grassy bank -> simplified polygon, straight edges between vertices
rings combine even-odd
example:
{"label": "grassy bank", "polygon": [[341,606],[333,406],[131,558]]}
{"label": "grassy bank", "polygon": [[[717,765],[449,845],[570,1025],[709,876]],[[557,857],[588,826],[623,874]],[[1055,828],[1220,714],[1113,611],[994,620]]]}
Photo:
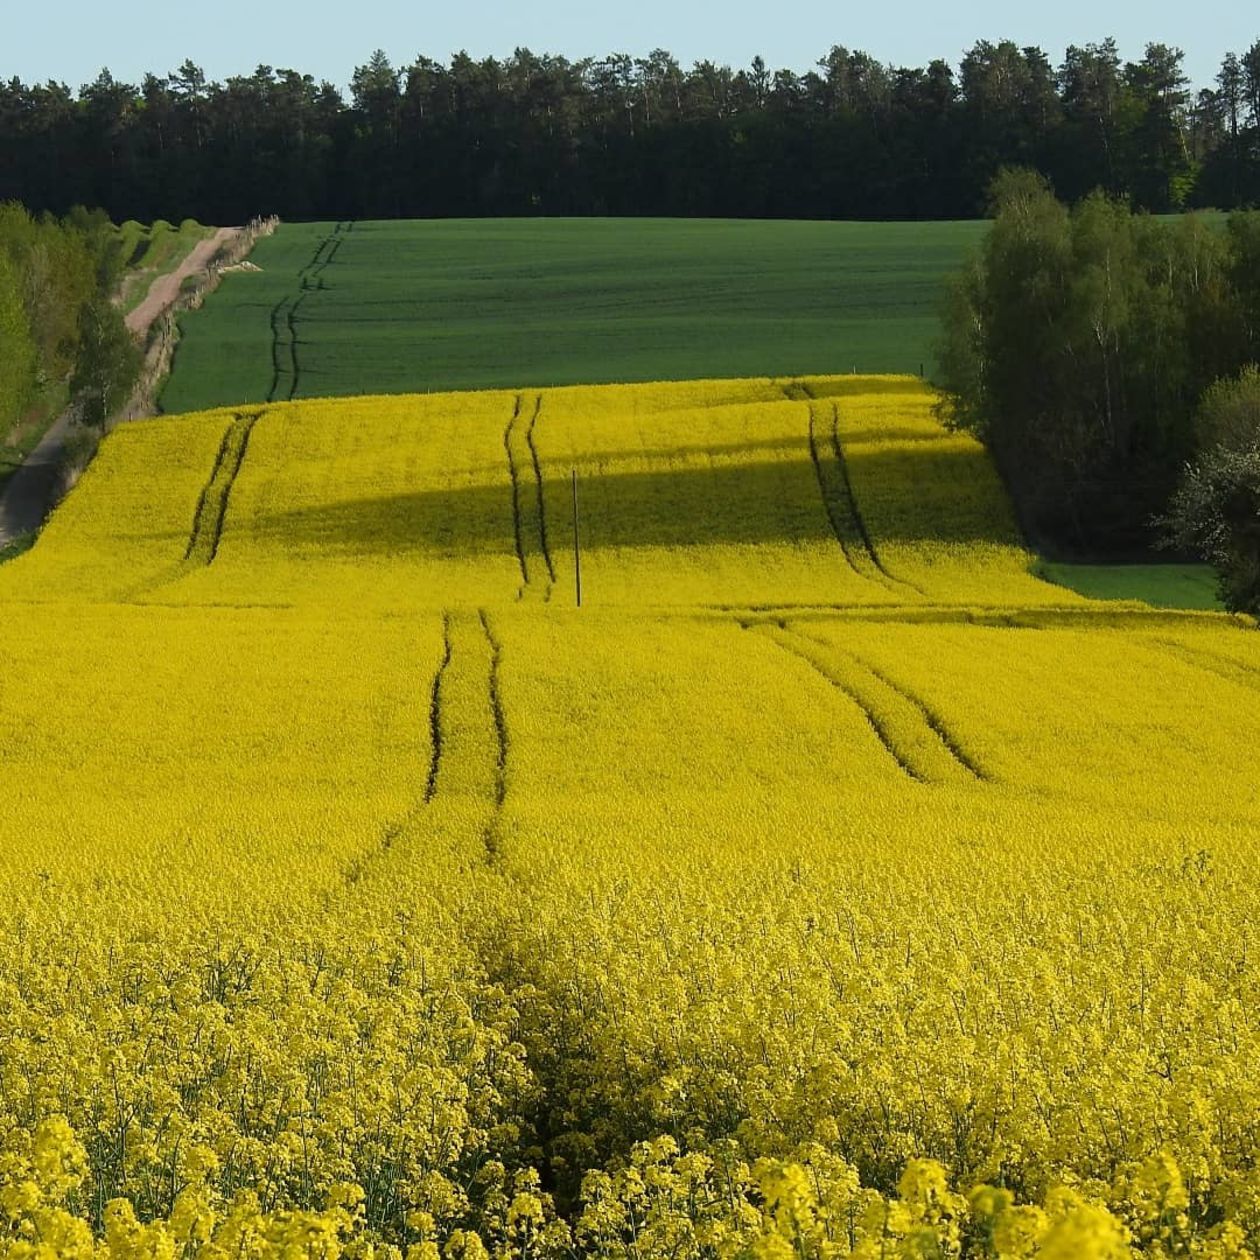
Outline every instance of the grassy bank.
{"label": "grassy bank", "polygon": [[199,242],[211,236],[215,230],[188,218],[177,227],[164,220],[158,220],[149,227],[132,220],[115,228],[115,254],[123,269],[120,287],[120,303],[124,313],[130,313],[143,301],[155,279],[176,269]]}

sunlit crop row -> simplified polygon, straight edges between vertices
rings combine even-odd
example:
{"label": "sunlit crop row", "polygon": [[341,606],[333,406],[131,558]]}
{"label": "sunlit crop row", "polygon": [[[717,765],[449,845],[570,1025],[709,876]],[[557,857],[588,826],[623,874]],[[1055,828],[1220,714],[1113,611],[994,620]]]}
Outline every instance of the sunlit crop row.
{"label": "sunlit crop row", "polygon": [[[1033,578],[997,481],[977,446],[936,428],[917,381],[823,377],[317,402],[149,421],[117,431],[33,551],[0,569],[0,1250],[5,1256],[272,1257],[409,1254],[413,1260],[572,1257],[1245,1257],[1260,1253],[1260,989],[1257,981],[1260,640],[1238,620],[1091,602]],[[584,605],[575,607],[571,471],[577,470]]]}

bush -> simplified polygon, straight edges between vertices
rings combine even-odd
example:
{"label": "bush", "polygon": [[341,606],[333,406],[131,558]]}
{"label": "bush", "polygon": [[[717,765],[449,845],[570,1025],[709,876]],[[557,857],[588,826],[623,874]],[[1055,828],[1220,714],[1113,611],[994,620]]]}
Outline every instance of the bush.
{"label": "bush", "polygon": [[1197,419],[1202,449],[1198,459],[1187,468],[1164,521],[1168,546],[1199,552],[1219,570],[1222,599],[1229,610],[1260,614],[1260,370],[1252,365],[1236,377],[1214,383],[1205,394]]}
{"label": "bush", "polygon": [[1199,449],[1205,452],[1216,446],[1224,446],[1234,450],[1246,449],[1260,439],[1260,367],[1249,365],[1235,378],[1227,378],[1216,381],[1207,390],[1200,405],[1196,425]]}

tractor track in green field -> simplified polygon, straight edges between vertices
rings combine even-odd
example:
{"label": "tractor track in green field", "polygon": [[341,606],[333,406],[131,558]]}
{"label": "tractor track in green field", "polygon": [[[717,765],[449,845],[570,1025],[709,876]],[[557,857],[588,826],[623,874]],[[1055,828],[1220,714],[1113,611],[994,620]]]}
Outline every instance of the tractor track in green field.
{"label": "tractor track in green field", "polygon": [[289,331],[289,344],[291,372],[288,400],[293,400],[298,390],[300,379],[300,366],[298,354],[298,336],[296,318],[297,312],[306,298],[307,293],[303,291],[289,307],[286,313],[286,320]]}
{"label": "tractor track in green field", "polygon": [[280,377],[284,370],[281,365],[281,338],[280,319],[291,298],[285,297],[275,304],[270,313],[272,378],[267,397],[267,402],[273,402],[280,387]]}
{"label": "tractor track in green field", "polygon": [[313,257],[298,273],[299,279],[319,273],[331,263],[343,243],[343,231],[350,230],[343,227],[343,222],[339,221],[331,233],[320,239]]}
{"label": "tractor track in green field", "polygon": [[299,269],[298,274],[299,279],[303,278],[313,267],[317,266],[322,258],[323,254],[329,243],[331,237],[323,237],[318,244],[315,253],[309,262]]}
{"label": "tractor track in green field", "polygon": [[[296,398],[300,389],[302,368],[299,352],[298,312],[310,294],[326,290],[323,272],[334,261],[344,242],[345,235],[354,224],[351,220],[348,226],[343,222],[338,222],[333,231],[320,240],[311,259],[297,273],[299,288],[297,293],[283,297],[273,306],[270,313],[272,378],[266,401],[291,400]],[[287,387],[282,383],[287,377]]]}
{"label": "tractor track in green field", "polygon": [[[247,404],[267,397],[266,311],[280,298],[302,290],[329,298],[297,314],[304,377],[294,397],[516,388],[532,380],[559,386],[604,381],[731,379],[771,374],[789,381],[794,372],[828,373],[839,353],[860,372],[915,373],[931,352],[935,289],[923,277],[950,274],[981,235],[982,224],[795,224],[778,221],[724,221],[702,226],[691,220],[523,220],[508,233],[486,220],[285,223],[257,252],[262,275],[229,279],[199,310],[183,318],[183,343],[162,407],[171,413]],[[691,330],[681,344],[673,333],[680,312]],[[762,295],[756,314],[746,305],[749,284]],[[285,399],[288,381],[282,376],[273,400]],[[325,339],[336,319],[336,348]],[[248,348],[238,367],[231,359]]]}

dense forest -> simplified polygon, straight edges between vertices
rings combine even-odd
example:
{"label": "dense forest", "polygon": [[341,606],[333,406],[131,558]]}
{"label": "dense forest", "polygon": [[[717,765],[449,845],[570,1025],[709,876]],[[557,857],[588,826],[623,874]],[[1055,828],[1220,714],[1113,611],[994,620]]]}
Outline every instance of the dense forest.
{"label": "dense forest", "polygon": [[106,71],[76,94],[63,84],[0,84],[0,197],[59,214],[78,204],[103,207],[115,219],[240,222],[263,212],[305,218],[525,215],[672,215],[832,218],[960,218],[982,213],[989,182],[1004,165],[1035,168],[1071,203],[1099,188],[1152,212],[1203,206],[1230,208],[1260,203],[1260,42],[1224,58],[1213,86],[1192,93],[1178,50],[1152,43],[1135,63],[1123,61],[1113,41],[1069,48],[1058,67],[1039,49],[981,41],[955,67],[940,59],[922,68],[896,68],[836,46],[808,73],[769,69],[760,59],[741,71],[703,61],[686,70],[667,52],[574,61],[520,49],[504,60],[456,55],[447,66],[424,57],[398,70],[380,51],[355,71],[348,100],[333,86],[296,71],[260,66],[254,74],[212,83],[190,60],[169,76],[147,75],[140,85],[118,82]]}

